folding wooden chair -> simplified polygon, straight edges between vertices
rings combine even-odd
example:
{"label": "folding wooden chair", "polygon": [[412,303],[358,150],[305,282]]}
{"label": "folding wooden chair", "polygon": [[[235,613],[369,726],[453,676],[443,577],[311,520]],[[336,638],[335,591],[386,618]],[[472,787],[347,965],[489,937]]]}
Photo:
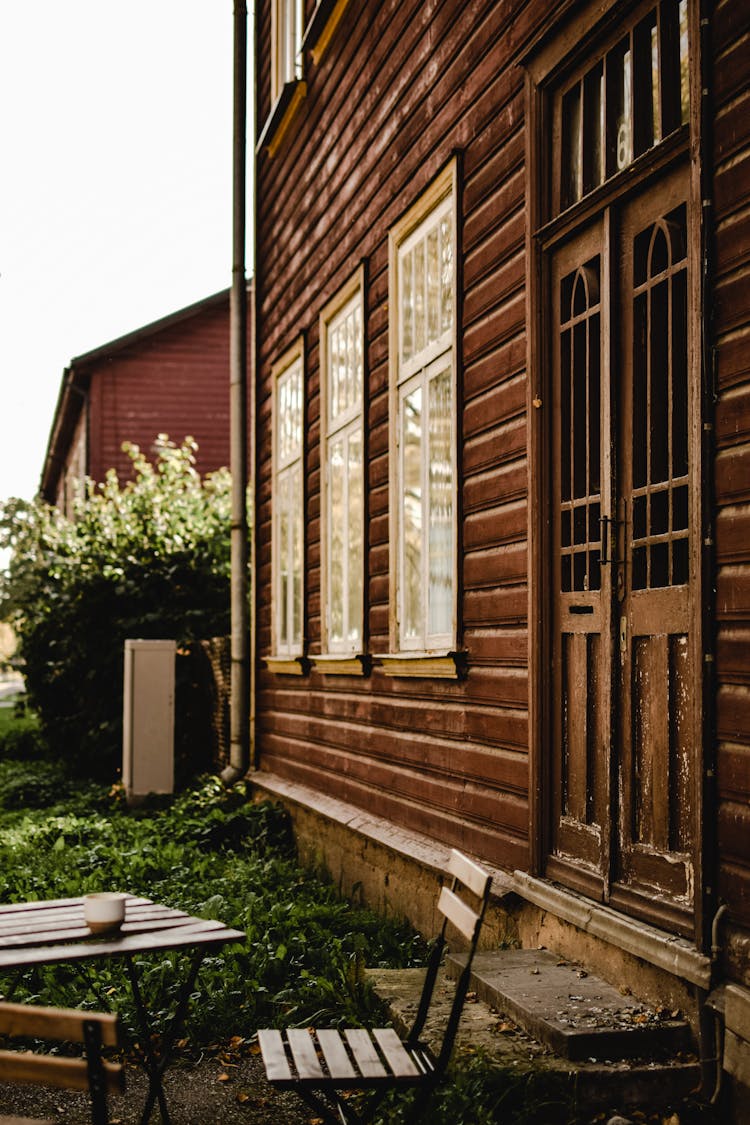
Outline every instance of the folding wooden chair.
{"label": "folding wooden chair", "polygon": [[[103,1046],[116,1046],[119,1041],[119,1017],[113,1014],[81,1011],[73,1009],[46,1008],[0,1001],[0,1035],[77,1043],[84,1044],[86,1059],[38,1054],[28,1051],[0,1050],[0,1081],[13,1084],[31,1084],[77,1090],[89,1090],[91,1101],[92,1125],[108,1125],[107,1093],[124,1090],[124,1071],[122,1066],[104,1061],[101,1052]],[[21,1125],[30,1119],[0,1115],[0,1125]],[[55,1125],[37,1120],[35,1125]]]}
{"label": "folding wooden chair", "polygon": [[[474,862],[453,849],[447,869],[453,885],[442,887],[437,906],[444,920],[430,957],[418,1010],[410,1032],[403,1042],[393,1029],[315,1029],[259,1030],[258,1036],[268,1081],[278,1088],[294,1090],[325,1121],[333,1125],[371,1122],[383,1097],[392,1089],[417,1088],[414,1115],[426,1103],[445,1072],[450,1058],[470,978],[471,965],[490,892],[491,877]],[[435,1056],[420,1038],[429,1011],[446,941],[446,927],[450,921],[470,943],[466,963],[460,976],[439,1052]],[[356,1112],[342,1094],[351,1090],[364,1090],[368,1097]],[[463,900],[462,891],[468,891],[478,905],[473,906]]]}

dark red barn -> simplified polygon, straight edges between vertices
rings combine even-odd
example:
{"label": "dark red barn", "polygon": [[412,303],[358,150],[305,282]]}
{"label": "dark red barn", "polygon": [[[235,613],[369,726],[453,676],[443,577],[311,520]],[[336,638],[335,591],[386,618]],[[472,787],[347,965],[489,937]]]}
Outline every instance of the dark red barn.
{"label": "dark red barn", "polygon": [[124,479],[130,475],[131,463],[122,448],[124,442],[136,443],[147,455],[161,432],[178,444],[188,435],[198,441],[197,468],[202,474],[229,465],[229,290],[224,290],[73,359],[64,373],[39,486],[42,497],[66,510],[69,506],[75,481],[87,475],[99,483],[111,467]]}

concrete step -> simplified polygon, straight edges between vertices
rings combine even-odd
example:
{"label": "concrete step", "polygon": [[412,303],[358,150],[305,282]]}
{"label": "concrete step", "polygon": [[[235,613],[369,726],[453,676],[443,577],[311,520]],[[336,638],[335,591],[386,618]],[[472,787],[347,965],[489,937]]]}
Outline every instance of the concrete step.
{"label": "concrete step", "polygon": [[[577,1060],[663,1059],[688,1050],[691,1043],[690,1027],[678,1012],[656,1012],[598,978],[544,950],[518,950],[512,949],[477,953],[473,961],[470,987],[482,1001],[511,1019],[537,1040],[563,1058]],[[459,956],[448,958],[447,969],[449,975],[457,977],[465,961]]]}
{"label": "concrete step", "polygon": [[[613,1061],[577,1060],[561,1057],[525,1030],[507,1012],[483,1002],[476,992],[471,992],[465,1003],[456,1041],[456,1058],[459,1063],[480,1056],[490,1064],[508,1105],[514,1105],[513,1099],[536,1098],[549,1106],[547,1121],[556,1125],[571,1121],[607,1121],[603,1114],[642,1109],[650,1112],[679,1110],[693,1098],[701,1079],[697,1058],[691,1053],[680,1053],[669,1059],[642,1058]],[[424,969],[388,970],[376,969],[367,973],[377,995],[388,1006],[394,1025],[404,1035],[413,1024],[424,979]],[[444,971],[438,978],[433,1004],[422,1036],[434,1051],[439,1050],[456,983]]]}

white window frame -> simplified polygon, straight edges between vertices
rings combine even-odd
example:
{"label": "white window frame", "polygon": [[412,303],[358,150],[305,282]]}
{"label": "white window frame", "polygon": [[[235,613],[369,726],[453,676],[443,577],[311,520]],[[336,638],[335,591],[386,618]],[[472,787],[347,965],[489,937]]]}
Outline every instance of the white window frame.
{"label": "white window frame", "polygon": [[[357,655],[363,653],[364,635],[364,587],[366,536],[364,504],[366,472],[364,418],[365,371],[364,296],[364,270],[360,268],[321,312],[319,320],[320,357],[321,429],[321,643],[322,653]],[[356,623],[349,620],[350,586],[348,566],[350,555],[349,524],[345,524],[342,532],[344,544],[342,593],[343,635],[339,640],[332,637],[331,616],[333,603],[332,590],[332,547],[333,521],[330,470],[330,449],[334,441],[343,440],[347,448],[349,438],[359,430],[362,456],[359,521],[361,532],[361,570],[359,576],[359,593]],[[359,322],[355,345],[358,355],[360,376],[358,398],[333,417],[332,361],[331,334],[359,306]],[[351,511],[348,493],[348,478],[345,473],[346,494],[343,510],[347,513]],[[351,637],[352,625],[358,626],[358,635]]]}
{"label": "white window frame", "polygon": [[[443,656],[455,650],[457,636],[458,574],[457,541],[458,464],[457,453],[457,383],[456,379],[458,274],[457,205],[457,163],[454,159],[389,233],[390,383],[390,640],[391,652],[419,656]],[[424,597],[419,635],[405,636],[404,583],[404,520],[402,508],[403,458],[402,405],[406,396],[417,386],[423,387],[423,417],[428,428],[427,407],[430,379],[446,369],[450,374],[451,405],[450,450],[452,471],[451,526],[451,560],[452,580],[450,626],[446,630],[430,633],[428,518],[429,489],[428,441],[423,443],[421,482],[422,509],[421,558]],[[451,215],[452,257],[452,324],[414,354],[402,360],[404,333],[401,312],[403,262],[412,247],[424,239],[428,231],[446,214]],[[423,427],[423,437],[428,438],[428,429]]]}
{"label": "white window frame", "polygon": [[[292,659],[303,655],[304,637],[305,552],[303,515],[304,495],[304,372],[302,339],[273,366],[273,411],[272,574],[273,649],[276,657]],[[297,380],[298,387],[297,420],[291,413],[286,434],[281,434],[284,423],[284,387]],[[282,589],[283,570],[281,522],[284,516],[288,517],[287,558],[289,579],[285,595]],[[294,535],[299,543],[299,576],[295,591],[294,568]],[[285,507],[281,499],[288,490],[288,501]],[[300,628],[295,632],[295,614]]]}
{"label": "white window frame", "polygon": [[273,106],[287,83],[302,79],[302,53],[304,10],[303,0],[273,0],[271,30],[272,41],[271,60],[271,100]]}

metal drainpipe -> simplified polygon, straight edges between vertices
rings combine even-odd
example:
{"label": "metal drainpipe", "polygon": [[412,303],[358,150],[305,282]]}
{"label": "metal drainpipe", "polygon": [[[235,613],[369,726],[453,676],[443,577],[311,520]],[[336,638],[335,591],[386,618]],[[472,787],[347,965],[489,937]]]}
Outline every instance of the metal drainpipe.
{"label": "metal drainpipe", "polygon": [[247,288],[245,274],[246,190],[247,10],[245,0],[235,0],[234,9],[233,156],[233,257],[230,302],[230,464],[232,480],[231,527],[231,693],[230,716],[230,762],[221,775],[225,784],[231,784],[247,772],[249,760],[249,618],[248,595],[248,527],[246,492],[248,475],[247,438]]}
{"label": "metal drainpipe", "polygon": [[[713,497],[713,461],[715,454],[713,431],[716,396],[714,337],[712,325],[715,216],[713,202],[713,68],[711,36],[711,0],[701,0],[699,7],[700,181],[702,227],[701,298],[702,312],[701,341],[703,380],[702,396],[704,404],[702,462],[702,485],[704,496]],[[715,813],[718,796],[717,783],[715,700],[717,687],[712,636],[715,600],[703,599],[704,671],[703,707],[706,752],[703,800],[704,870],[714,887],[718,887],[719,859]],[[722,1085],[723,1025],[720,1013],[711,1002],[711,993],[699,989],[699,1038],[702,1096],[714,1106],[719,1100]],[[728,907],[721,903],[714,911],[710,933],[711,945],[711,991],[717,987],[720,967],[719,924]],[[706,588],[715,588],[714,517],[703,526],[704,580]],[[704,925],[704,942],[708,939],[705,920]],[[712,640],[710,648],[706,641],[710,636]]]}

